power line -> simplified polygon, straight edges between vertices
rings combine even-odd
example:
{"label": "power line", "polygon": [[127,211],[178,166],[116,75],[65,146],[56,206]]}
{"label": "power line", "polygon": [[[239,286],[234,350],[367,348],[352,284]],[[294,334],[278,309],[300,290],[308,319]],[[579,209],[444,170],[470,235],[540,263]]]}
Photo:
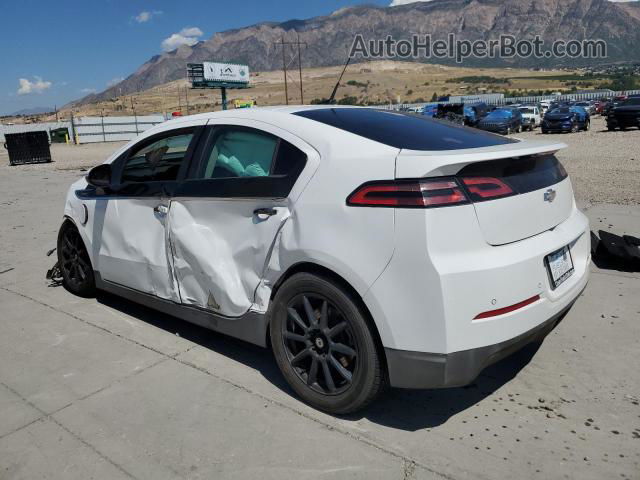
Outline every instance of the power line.
{"label": "power line", "polygon": [[[277,47],[282,46],[282,55],[285,91],[285,101],[287,105],[289,104],[288,87],[288,82],[286,54],[286,46],[297,46],[297,56],[299,75],[299,81],[301,104],[304,104],[301,58],[301,46],[303,45],[307,47],[307,42],[300,42],[299,33],[297,33],[297,38],[295,42],[285,41],[283,35],[280,41],[273,44]],[[295,52],[294,55],[289,62],[289,66],[295,58]]]}

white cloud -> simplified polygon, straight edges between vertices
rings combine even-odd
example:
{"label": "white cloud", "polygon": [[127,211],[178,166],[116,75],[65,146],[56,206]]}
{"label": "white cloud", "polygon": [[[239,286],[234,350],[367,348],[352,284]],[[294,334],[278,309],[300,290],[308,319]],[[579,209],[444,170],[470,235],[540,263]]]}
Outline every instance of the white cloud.
{"label": "white cloud", "polygon": [[423,2],[429,2],[434,0],[392,0],[392,1],[389,6],[393,6],[404,5],[412,3]]}
{"label": "white cloud", "polygon": [[39,76],[34,76],[35,81],[33,81],[23,78],[18,79],[19,85],[17,92],[18,95],[22,95],[34,93],[39,93],[39,94],[48,89],[53,85],[50,81],[43,81]]}
{"label": "white cloud", "polygon": [[138,23],[145,23],[152,19],[152,17],[157,16],[163,14],[163,12],[159,10],[155,10],[157,11],[143,11],[141,12],[137,15],[133,17],[133,21],[134,20]]}
{"label": "white cloud", "polygon": [[115,77],[106,83],[107,88],[108,87],[111,87],[124,80],[124,78],[122,77]]}
{"label": "white cloud", "polygon": [[82,93],[88,94],[92,93],[96,93],[97,90],[94,88],[84,88],[79,91]]}
{"label": "white cloud", "polygon": [[179,32],[174,34],[163,40],[161,45],[163,50],[167,52],[174,50],[183,45],[187,45],[191,46],[195,44],[199,41],[199,37],[203,35],[203,33],[198,27],[186,27]]}

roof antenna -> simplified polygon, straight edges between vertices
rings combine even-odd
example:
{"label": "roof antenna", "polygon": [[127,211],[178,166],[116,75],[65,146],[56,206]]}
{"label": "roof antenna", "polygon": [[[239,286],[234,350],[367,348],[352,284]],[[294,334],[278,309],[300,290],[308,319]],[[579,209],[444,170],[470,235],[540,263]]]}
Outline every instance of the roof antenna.
{"label": "roof antenna", "polygon": [[345,64],[341,74],[337,82],[329,99],[326,103],[329,104],[333,104],[335,101],[335,96],[339,87],[342,78],[345,72],[347,67],[350,63],[351,57],[349,56]]}

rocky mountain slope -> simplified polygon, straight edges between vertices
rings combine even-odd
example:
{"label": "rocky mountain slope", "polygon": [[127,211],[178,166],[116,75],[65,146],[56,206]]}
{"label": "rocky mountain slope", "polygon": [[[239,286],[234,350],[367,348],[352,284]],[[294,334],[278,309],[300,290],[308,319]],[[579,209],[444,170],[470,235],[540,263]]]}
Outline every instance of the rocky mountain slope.
{"label": "rocky mountain slope", "polygon": [[[300,41],[308,43],[303,56],[303,67],[344,64],[355,35],[359,33],[366,38],[383,38],[390,34],[399,39],[415,34],[431,34],[433,39],[444,38],[453,31],[459,39],[493,39],[502,34],[510,34],[521,40],[540,35],[548,46],[556,39],[602,39],[607,42],[609,59],[604,60],[582,59],[472,59],[465,61],[465,66],[497,67],[502,66],[575,66],[624,61],[640,61],[640,9],[635,5],[598,0],[439,0],[392,7],[359,6],[341,9],[327,16],[276,23],[263,23],[243,28],[217,33],[210,39],[191,46],[182,46],[174,51],[155,56],[124,80],[103,92],[85,97],[78,103],[86,103],[110,98],[119,93],[125,94],[140,91],[186,76],[186,63],[210,60],[219,60],[247,63],[253,71],[278,69],[282,67],[281,51],[273,45],[283,37],[293,42],[299,34]],[[439,63],[454,64],[454,60],[443,60]]]}

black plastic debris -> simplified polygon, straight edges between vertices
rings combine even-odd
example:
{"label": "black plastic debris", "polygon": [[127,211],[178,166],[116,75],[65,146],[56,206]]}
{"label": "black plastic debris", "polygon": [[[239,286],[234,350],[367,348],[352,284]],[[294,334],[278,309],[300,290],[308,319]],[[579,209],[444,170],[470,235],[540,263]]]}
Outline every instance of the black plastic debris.
{"label": "black plastic debris", "polygon": [[600,230],[597,235],[591,231],[591,239],[592,257],[597,266],[601,268],[613,268],[626,271],[640,271],[640,238],[628,235],[620,236],[606,231]]}
{"label": "black plastic debris", "polygon": [[5,134],[5,141],[4,145],[8,152],[10,165],[17,165],[35,163],[48,163],[52,161],[51,157],[49,139],[48,135],[46,131],[34,131],[30,132]]}

